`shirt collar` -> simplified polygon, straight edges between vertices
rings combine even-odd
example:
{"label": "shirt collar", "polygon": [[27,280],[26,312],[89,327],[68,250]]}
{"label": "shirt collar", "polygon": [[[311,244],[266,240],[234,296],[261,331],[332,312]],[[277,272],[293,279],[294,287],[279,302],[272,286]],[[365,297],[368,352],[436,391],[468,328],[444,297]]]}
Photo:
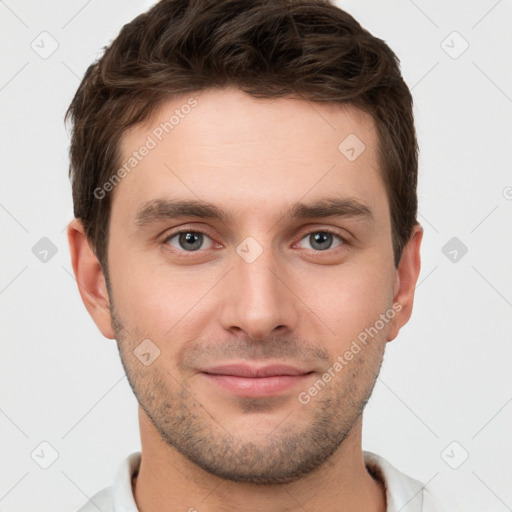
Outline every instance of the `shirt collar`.
{"label": "shirt collar", "polygon": [[[401,472],[380,456],[371,452],[363,451],[365,464],[370,473],[374,474],[385,485],[387,506],[386,512],[421,512],[422,508],[424,484],[408,476]],[[113,508],[114,512],[139,512],[137,508],[133,494],[132,479],[138,472],[141,460],[141,452],[134,452],[124,460],[116,476],[112,490]]]}

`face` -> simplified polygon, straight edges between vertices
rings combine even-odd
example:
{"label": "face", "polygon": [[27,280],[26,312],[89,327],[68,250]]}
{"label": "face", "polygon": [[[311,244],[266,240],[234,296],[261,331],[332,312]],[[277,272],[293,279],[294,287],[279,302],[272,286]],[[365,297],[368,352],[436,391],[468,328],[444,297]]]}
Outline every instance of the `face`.
{"label": "face", "polygon": [[[168,102],[148,122],[125,133],[121,148],[124,162],[138,150],[137,164],[114,189],[108,250],[110,311],[122,361],[137,399],[162,439],[199,466],[223,478],[256,483],[283,483],[293,481],[322,465],[334,453],[354,427],[373,388],[397,308],[393,309],[396,281],[392,245],[389,206],[379,166],[376,129],[371,117],[353,107],[321,104],[292,99],[258,100],[232,88],[198,93]],[[161,126],[175,114],[171,129]]]}

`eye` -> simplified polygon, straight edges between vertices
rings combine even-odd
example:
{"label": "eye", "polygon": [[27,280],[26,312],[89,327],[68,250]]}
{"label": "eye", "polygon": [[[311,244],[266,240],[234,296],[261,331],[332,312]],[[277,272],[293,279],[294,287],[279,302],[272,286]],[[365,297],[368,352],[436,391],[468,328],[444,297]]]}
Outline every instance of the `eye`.
{"label": "eye", "polygon": [[[330,231],[322,230],[311,232],[304,237],[298,245],[303,248],[310,249],[307,247],[303,247],[303,241],[309,242],[314,251],[325,251],[329,249],[334,248],[344,244],[345,242],[343,238],[339,235]],[[333,243],[334,239],[338,239],[339,242],[333,247]]]}
{"label": "eye", "polygon": [[198,231],[184,230],[175,233],[166,238],[163,242],[179,250],[183,250],[187,252],[192,252],[200,250],[201,248],[205,249],[203,246],[205,240],[209,240],[212,244],[214,242],[204,233]]}

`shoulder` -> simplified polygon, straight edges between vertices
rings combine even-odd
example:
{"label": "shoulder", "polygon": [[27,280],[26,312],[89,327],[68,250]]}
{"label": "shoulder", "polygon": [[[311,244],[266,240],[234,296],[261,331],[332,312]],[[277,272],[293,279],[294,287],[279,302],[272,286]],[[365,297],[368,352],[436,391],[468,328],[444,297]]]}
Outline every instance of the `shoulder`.
{"label": "shoulder", "polygon": [[382,481],[386,490],[387,508],[387,512],[444,512],[443,508],[437,502],[434,496],[426,489],[426,485],[404,473],[399,470],[382,457],[371,452],[363,451],[365,464],[369,472],[376,478]]}
{"label": "shoulder", "polygon": [[114,512],[113,506],[112,493],[112,487],[107,487],[97,493],[82,506],[77,512],[98,512],[99,509],[103,512]]}
{"label": "shoulder", "polygon": [[105,488],[98,492],[83,505],[77,512],[138,512],[132,490],[132,477],[137,474],[141,459],[141,452],[134,452],[124,459],[118,470],[112,486]]}

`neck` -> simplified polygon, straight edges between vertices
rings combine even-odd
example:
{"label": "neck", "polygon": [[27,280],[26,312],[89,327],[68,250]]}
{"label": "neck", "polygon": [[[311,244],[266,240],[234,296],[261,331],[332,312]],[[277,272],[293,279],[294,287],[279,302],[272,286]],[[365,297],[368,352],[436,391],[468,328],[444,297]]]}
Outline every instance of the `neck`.
{"label": "neck", "polygon": [[361,445],[362,418],[361,416],[336,452],[317,470],[294,482],[280,485],[260,485],[228,481],[209,473],[191,462],[174,448],[164,442],[143,410],[139,406],[139,417],[141,434],[142,456],[139,472],[133,482],[134,494],[139,512],[152,512],[157,510],[178,511],[219,512],[236,510],[240,512],[251,512],[263,510],[270,512],[294,511],[323,512],[333,511],[354,512],[362,510],[374,512],[386,512],[386,500],[383,484],[373,479],[365,467]]}

